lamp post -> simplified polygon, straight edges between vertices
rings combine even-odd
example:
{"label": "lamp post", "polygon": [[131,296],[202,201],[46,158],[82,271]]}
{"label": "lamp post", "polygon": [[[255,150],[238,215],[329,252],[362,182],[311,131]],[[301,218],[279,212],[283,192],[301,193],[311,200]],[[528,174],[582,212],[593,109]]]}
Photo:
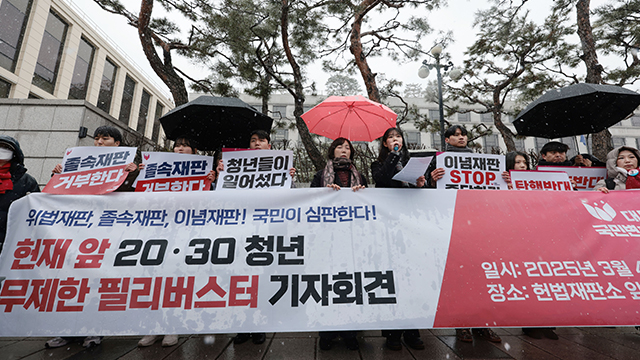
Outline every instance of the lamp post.
{"label": "lamp post", "polygon": [[443,50],[442,46],[438,44],[431,49],[431,53],[435,60],[435,64],[431,64],[424,60],[418,72],[418,76],[421,78],[426,78],[429,74],[429,69],[436,68],[438,87],[438,95],[440,124],[441,146],[444,151],[445,138],[444,135],[445,130],[443,105],[442,82],[441,68],[445,71],[452,69],[449,73],[450,78],[455,81],[461,78],[461,72],[457,69],[453,68],[453,63],[450,61],[444,65],[440,63],[440,57]]}

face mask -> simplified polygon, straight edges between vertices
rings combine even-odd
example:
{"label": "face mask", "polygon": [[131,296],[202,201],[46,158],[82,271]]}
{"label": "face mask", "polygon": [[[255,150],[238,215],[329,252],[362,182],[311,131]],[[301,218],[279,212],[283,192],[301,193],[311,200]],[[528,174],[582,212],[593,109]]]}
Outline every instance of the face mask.
{"label": "face mask", "polygon": [[13,151],[10,150],[5,148],[0,148],[0,160],[2,160],[7,161],[12,159],[13,157]]}

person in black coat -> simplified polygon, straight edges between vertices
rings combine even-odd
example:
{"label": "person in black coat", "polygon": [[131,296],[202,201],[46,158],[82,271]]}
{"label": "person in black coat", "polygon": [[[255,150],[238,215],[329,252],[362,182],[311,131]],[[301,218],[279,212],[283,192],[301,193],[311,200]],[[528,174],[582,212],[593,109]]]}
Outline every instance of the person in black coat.
{"label": "person in black coat", "polygon": [[[352,162],[354,157],[355,152],[350,141],[342,137],[333,141],[328,150],[328,160],[325,168],[316,173],[309,187],[328,187],[338,191],[343,187],[350,187],[353,191],[357,191],[366,187],[367,183],[366,178],[358,172],[355,166]],[[330,350],[332,347],[332,341],[339,336],[343,339],[348,349],[353,350],[358,350],[359,346],[356,336],[356,331],[324,331],[319,333],[320,338],[319,343],[320,350]]]}
{"label": "person in black coat", "polygon": [[[410,158],[410,154],[404,145],[404,138],[402,132],[399,128],[389,128],[382,137],[378,159],[371,164],[372,175],[377,188],[395,188],[424,187],[426,180],[424,175],[416,179],[416,186],[408,183],[391,179],[395,174],[402,170]],[[408,329],[406,330],[383,330],[382,334],[386,339],[386,345],[389,349],[398,351],[402,349],[401,337],[404,337],[405,343],[411,348],[420,350],[426,348],[420,337],[419,329]]]}
{"label": "person in black coat", "polygon": [[0,252],[6,238],[7,219],[9,208],[12,202],[27,195],[32,192],[40,192],[37,181],[30,175],[26,174],[27,170],[24,165],[24,155],[17,140],[9,136],[4,135],[0,135]]}

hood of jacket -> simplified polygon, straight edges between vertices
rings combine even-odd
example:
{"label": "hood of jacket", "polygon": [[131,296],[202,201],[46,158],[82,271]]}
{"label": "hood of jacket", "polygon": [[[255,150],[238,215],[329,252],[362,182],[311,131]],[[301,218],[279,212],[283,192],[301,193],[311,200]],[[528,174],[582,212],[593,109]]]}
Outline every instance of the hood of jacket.
{"label": "hood of jacket", "polygon": [[4,135],[0,135],[0,143],[3,143],[9,145],[13,151],[13,157],[11,160],[11,166],[10,171],[13,178],[19,178],[26,172],[26,168],[24,166],[24,155],[17,140],[10,136]]}
{"label": "hood of jacket", "polygon": [[609,178],[615,178],[619,175],[623,175],[626,181],[626,173],[622,173],[617,166],[617,159],[619,154],[622,150],[626,150],[630,151],[635,155],[638,160],[640,165],[640,151],[632,147],[626,146],[622,146],[615,148],[607,154],[607,158],[606,163],[607,173]]}

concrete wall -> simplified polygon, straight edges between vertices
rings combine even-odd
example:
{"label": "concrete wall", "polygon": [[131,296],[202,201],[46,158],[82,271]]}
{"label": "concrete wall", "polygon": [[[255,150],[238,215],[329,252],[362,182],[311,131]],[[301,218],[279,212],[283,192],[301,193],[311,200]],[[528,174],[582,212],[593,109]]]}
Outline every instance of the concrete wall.
{"label": "concrete wall", "polygon": [[[25,164],[29,173],[37,179],[42,188],[51,177],[51,171],[62,159],[67,148],[79,146],[93,146],[93,133],[97,127],[104,125],[110,125],[118,127],[123,134],[124,140],[132,146],[140,146],[146,150],[154,147],[149,139],[143,139],[141,135],[124,124],[98,108],[83,100],[46,100],[24,99],[0,99],[0,133],[14,137],[18,140],[25,155]],[[88,129],[86,138],[79,138],[80,127],[85,127]]]}

